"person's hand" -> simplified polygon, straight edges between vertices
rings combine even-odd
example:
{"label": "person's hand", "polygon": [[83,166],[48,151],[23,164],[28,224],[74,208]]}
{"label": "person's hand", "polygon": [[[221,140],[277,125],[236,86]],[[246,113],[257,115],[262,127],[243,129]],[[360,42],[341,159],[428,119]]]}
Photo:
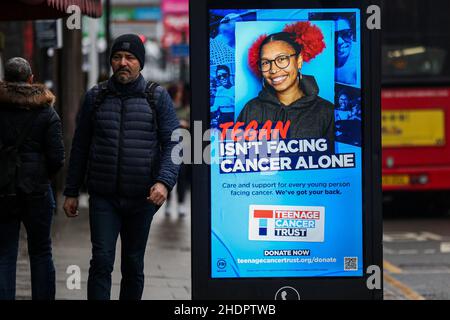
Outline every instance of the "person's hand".
{"label": "person's hand", "polygon": [[66,197],[65,199],[63,208],[65,212],[66,216],[70,218],[77,217],[79,213],[78,208],[78,198],[76,197]]}
{"label": "person's hand", "polygon": [[180,122],[180,127],[184,129],[188,129],[189,127],[189,122],[183,119],[181,119]]}
{"label": "person's hand", "polygon": [[149,195],[147,198],[148,201],[153,203],[158,206],[161,206],[167,198],[168,194],[168,190],[165,185],[159,182],[157,182],[152,186],[150,190]]}

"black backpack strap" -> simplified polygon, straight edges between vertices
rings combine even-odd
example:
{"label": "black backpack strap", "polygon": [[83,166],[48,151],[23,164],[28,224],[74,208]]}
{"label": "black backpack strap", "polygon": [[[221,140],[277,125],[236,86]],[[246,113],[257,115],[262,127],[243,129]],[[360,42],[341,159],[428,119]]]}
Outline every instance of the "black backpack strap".
{"label": "black backpack strap", "polygon": [[108,85],[108,81],[105,81],[101,82],[94,88],[95,92],[94,104],[91,113],[91,122],[95,127],[95,115],[97,111],[100,107],[109,92]]}
{"label": "black backpack strap", "polygon": [[93,107],[94,114],[103,102],[105,98],[109,91],[108,88],[108,81],[102,81],[104,82],[100,82],[97,86],[97,91],[94,102],[94,109]]}
{"label": "black backpack strap", "polygon": [[23,129],[17,139],[15,144],[15,148],[18,150],[22,145],[29,134],[31,133],[32,125],[38,114],[39,113],[35,110],[33,110],[27,120],[27,121],[24,126]]}
{"label": "black backpack strap", "polygon": [[152,110],[154,122],[154,125],[157,132],[159,128],[158,124],[158,120],[156,108],[157,101],[156,101],[154,92],[159,85],[158,83],[150,81],[148,81],[145,90],[146,99]]}

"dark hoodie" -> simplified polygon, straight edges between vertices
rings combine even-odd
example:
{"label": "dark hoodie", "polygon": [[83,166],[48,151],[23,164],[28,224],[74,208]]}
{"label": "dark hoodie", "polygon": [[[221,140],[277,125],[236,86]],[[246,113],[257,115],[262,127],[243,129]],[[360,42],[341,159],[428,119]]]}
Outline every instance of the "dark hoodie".
{"label": "dark hoodie", "polygon": [[55,99],[54,95],[42,84],[36,84],[5,82],[0,82],[0,144],[9,146],[15,144],[20,131],[24,129],[30,115],[30,112],[34,110],[38,113],[33,122],[30,133],[19,150],[22,164],[18,172],[18,188],[25,193],[46,193],[50,184],[50,178],[64,165],[64,147],[62,137],[61,121],[53,106]]}
{"label": "dark hoodie", "polygon": [[334,150],[334,105],[328,101],[318,96],[319,89],[313,76],[309,76],[303,75],[300,86],[305,95],[300,99],[287,106],[283,105],[278,99],[273,89],[265,87],[261,90],[258,96],[246,103],[237,120],[246,123],[246,124],[255,119],[260,126],[269,120],[275,123],[279,121],[285,122],[290,119],[291,123],[288,134],[288,138],[296,138],[300,139],[307,138],[327,138],[330,146],[330,150]]}

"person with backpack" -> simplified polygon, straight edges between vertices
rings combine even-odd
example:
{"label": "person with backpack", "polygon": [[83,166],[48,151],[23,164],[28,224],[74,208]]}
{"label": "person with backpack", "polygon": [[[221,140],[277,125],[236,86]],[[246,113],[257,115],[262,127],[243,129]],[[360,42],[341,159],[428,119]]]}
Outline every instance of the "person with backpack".
{"label": "person with backpack", "polygon": [[27,233],[28,249],[31,271],[32,300],[55,300],[55,270],[52,256],[51,235],[51,224],[55,206],[55,202],[50,180],[64,165],[64,150],[61,121],[54,108],[55,97],[43,84],[34,84],[32,71],[29,62],[19,56],[6,61],[4,81],[0,81],[0,300],[15,300],[16,291],[16,269],[18,253],[20,224],[24,224]]}
{"label": "person with backpack", "polygon": [[108,81],[97,85],[87,92],[79,114],[70,156],[69,169],[66,184],[64,209],[68,217],[76,217],[78,213],[78,202],[79,190],[87,174],[87,186],[89,197],[89,214],[92,248],[92,258],[90,262],[87,297],[91,300],[109,300],[111,289],[111,274],[113,270],[117,240],[119,235],[121,239],[121,267],[122,277],[120,291],[120,300],[138,300],[142,298],[144,283],[144,256],[151,223],[154,214],[164,202],[177,180],[179,168],[171,159],[172,150],[177,143],[170,138],[179,125],[170,96],[164,88],[152,82],[147,82],[140,73],[145,63],[145,48],[140,38],[133,34],[124,34],[115,40],[111,49],[110,58],[113,74]]}

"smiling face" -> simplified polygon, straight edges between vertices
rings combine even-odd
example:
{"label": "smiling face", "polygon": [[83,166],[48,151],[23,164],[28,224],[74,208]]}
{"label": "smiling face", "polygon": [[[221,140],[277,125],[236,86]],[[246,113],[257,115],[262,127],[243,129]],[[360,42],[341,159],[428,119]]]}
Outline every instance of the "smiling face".
{"label": "smiling face", "polygon": [[352,45],[352,39],[353,33],[350,24],[347,20],[341,19],[337,21],[336,33],[337,61],[338,66],[342,66],[347,60],[350,54],[351,49]]}
{"label": "smiling face", "polygon": [[[284,93],[290,91],[300,91],[298,84],[298,73],[302,66],[302,58],[300,54],[296,55],[295,49],[289,44],[287,42],[278,40],[270,42],[264,45],[261,50],[261,63],[269,63],[271,68],[267,71],[262,73],[266,83],[273,87],[277,93]],[[289,63],[287,67],[283,68],[277,67],[277,62],[280,66],[280,57],[285,55]],[[272,61],[278,59],[278,61]]]}
{"label": "smiling face", "polygon": [[114,53],[111,59],[111,64],[114,74],[114,76],[118,82],[125,84],[133,81],[139,76],[140,72],[140,65],[139,61],[132,53],[125,51],[119,51]]}

